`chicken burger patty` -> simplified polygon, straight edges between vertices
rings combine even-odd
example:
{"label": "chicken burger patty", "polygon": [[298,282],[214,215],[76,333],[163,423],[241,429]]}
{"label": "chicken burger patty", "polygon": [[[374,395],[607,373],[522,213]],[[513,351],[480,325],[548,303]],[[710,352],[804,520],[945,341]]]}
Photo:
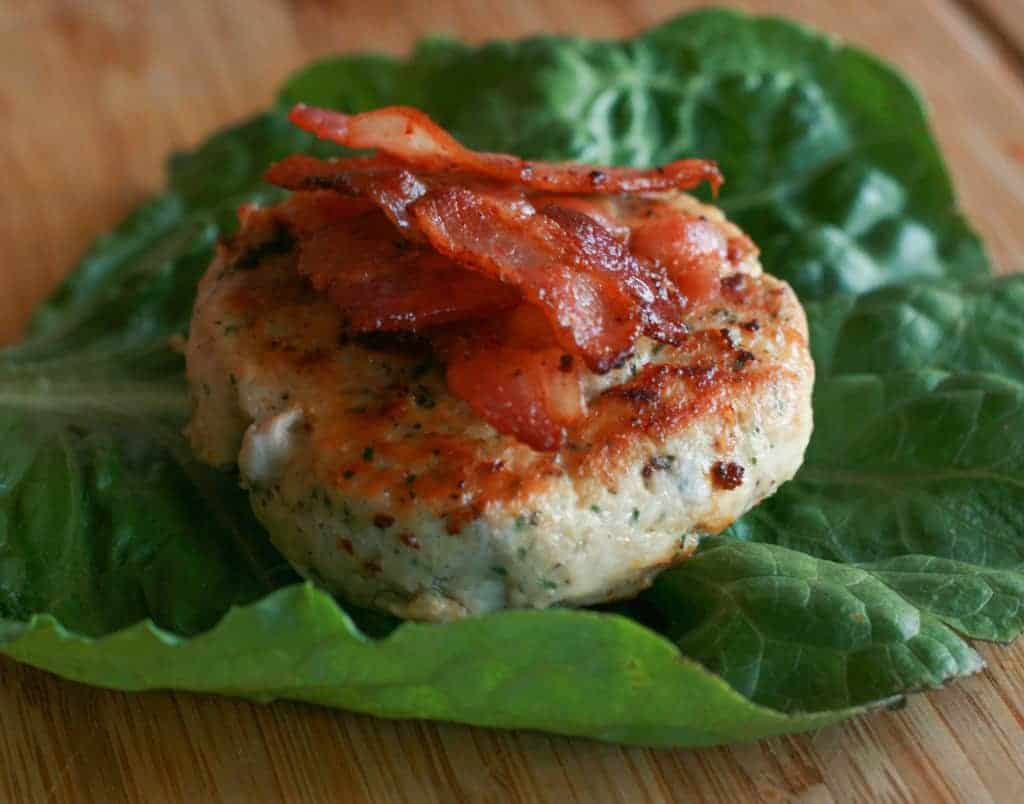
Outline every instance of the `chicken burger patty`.
{"label": "chicken burger patty", "polygon": [[[414,333],[348,334],[344,313],[298,272],[295,244],[279,232],[245,232],[230,247],[222,249],[201,283],[186,353],[194,411],[189,433],[195,453],[213,465],[237,464],[256,513],[280,551],[303,575],[357,603],[413,619],[444,620],[506,608],[593,604],[629,596],[648,585],[658,571],[692,554],[701,535],[720,532],[797,472],[810,436],[813,373],[804,314],[790,286],[762,272],[753,249],[729,249],[709,298],[686,312],[686,336],[675,346],[640,336],[626,361],[604,374],[587,371],[582,380],[587,414],[557,449],[540,451],[493,427],[447,387],[443,358]],[[728,244],[750,242],[714,208],[679,193],[658,196],[657,202],[707,222]],[[638,230],[655,201],[607,199],[604,210],[616,226]]]}

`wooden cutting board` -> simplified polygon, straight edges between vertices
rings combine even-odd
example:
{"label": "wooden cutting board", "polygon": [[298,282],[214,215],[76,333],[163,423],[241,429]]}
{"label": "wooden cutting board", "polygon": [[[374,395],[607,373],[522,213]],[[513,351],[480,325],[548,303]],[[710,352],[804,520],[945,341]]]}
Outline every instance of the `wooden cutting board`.
{"label": "wooden cutting board", "polygon": [[[159,693],[128,695],[83,687],[0,658],[0,801],[528,801],[803,800],[1024,801],[1024,644],[1008,648],[982,647],[989,669],[946,689],[913,697],[902,711],[883,712],[816,733],[706,751],[633,749],[541,735],[418,722],[393,722],[296,704],[257,705],[209,696]],[[448,31],[473,42],[546,30],[609,37],[630,34],[694,4],[643,0],[588,2],[409,0],[318,2],[314,0],[76,2],[0,0],[0,244],[0,343],[16,338],[30,310],[71,267],[88,243],[161,184],[162,162],[171,150],[193,145],[218,127],[267,105],[280,78],[313,57],[336,51],[373,49],[402,53],[422,34]],[[796,17],[876,51],[913,75],[934,111],[935,125],[967,209],[1003,272],[1024,266],[1024,12],[1021,0],[843,0],[765,0],[739,4],[747,9]]]}

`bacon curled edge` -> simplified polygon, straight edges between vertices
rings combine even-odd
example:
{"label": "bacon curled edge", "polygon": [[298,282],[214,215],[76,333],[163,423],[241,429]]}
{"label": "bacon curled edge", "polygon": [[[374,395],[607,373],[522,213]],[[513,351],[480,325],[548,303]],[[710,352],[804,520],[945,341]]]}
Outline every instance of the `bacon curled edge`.
{"label": "bacon curled edge", "polygon": [[450,188],[427,195],[412,205],[412,215],[431,246],[448,257],[520,289],[526,299],[544,312],[559,343],[569,352],[582,356],[592,371],[607,372],[631,353],[638,331],[637,308],[611,276],[589,265],[580,251],[572,248],[559,224],[521,201],[463,188]]}
{"label": "bacon curled edge", "polygon": [[288,117],[295,125],[318,137],[355,149],[375,149],[422,172],[433,174],[457,171],[535,191],[562,193],[631,193],[690,189],[707,180],[716,192],[724,179],[716,164],[710,160],[691,159],[681,160],[651,169],[617,168],[526,160],[508,155],[474,151],[464,146],[421,111],[411,107],[394,106],[352,115],[298,103]]}

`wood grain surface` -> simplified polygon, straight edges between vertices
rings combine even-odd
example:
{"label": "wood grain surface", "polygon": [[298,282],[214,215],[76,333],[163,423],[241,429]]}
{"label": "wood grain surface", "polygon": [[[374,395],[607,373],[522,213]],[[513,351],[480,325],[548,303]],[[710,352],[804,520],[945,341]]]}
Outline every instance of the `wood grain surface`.
{"label": "wood grain surface", "polygon": [[[1024,644],[983,648],[988,669],[947,689],[913,697],[903,710],[876,714],[816,733],[700,751],[632,749],[540,735],[417,722],[392,722],[285,702],[265,707],[211,696],[160,693],[128,695],[83,687],[0,658],[0,801],[549,801],[1024,801]],[[374,49],[402,53],[421,34],[448,31],[473,42],[546,30],[604,37],[625,36],[695,4],[654,0],[475,2],[449,0],[152,2],[75,2],[0,0],[0,254],[0,343],[16,338],[32,308],[72,266],[90,241],[161,184],[163,161],[172,150],[193,145],[219,126],[265,106],[282,76],[315,56],[337,51]],[[906,70],[922,88],[966,208],[1003,272],[1024,267],[1024,5],[1018,0],[751,0],[740,7],[798,18],[877,52]]]}

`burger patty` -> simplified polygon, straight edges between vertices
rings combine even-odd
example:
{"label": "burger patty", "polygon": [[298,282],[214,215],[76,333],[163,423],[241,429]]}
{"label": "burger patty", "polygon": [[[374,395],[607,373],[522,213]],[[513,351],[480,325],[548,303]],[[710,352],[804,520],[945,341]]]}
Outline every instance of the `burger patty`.
{"label": "burger patty", "polygon": [[[810,401],[813,375],[804,313],[789,285],[763,273],[754,253],[742,254],[722,267],[721,292],[686,318],[689,334],[679,347],[640,338],[632,358],[604,375],[588,374],[584,383],[589,413],[558,451],[539,452],[494,429],[446,388],[444,368],[423,342],[406,335],[346,337],[342,313],[298,275],[287,237],[252,243],[241,257],[220,252],[201,283],[187,348],[188,375],[194,408],[189,434],[195,453],[214,466],[236,463],[256,514],[279,550],[303,575],[354,602],[413,619],[444,620],[510,607],[593,604],[629,596],[648,585],[658,571],[691,555],[703,534],[720,532],[798,470],[813,426]],[[731,241],[744,236],[715,209],[679,193],[659,201],[706,217]],[[636,200],[616,206],[616,216],[626,225],[644,210]]]}

